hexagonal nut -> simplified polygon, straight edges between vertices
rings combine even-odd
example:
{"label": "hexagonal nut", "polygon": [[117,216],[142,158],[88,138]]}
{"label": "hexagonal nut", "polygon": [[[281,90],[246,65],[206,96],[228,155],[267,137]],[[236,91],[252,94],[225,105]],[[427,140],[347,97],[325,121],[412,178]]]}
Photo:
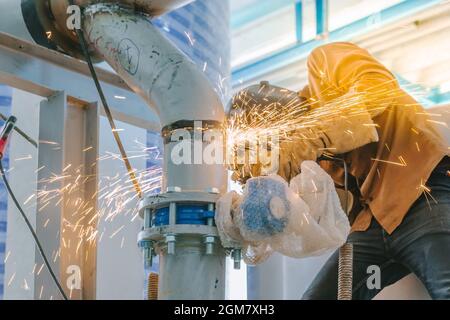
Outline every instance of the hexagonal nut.
{"label": "hexagonal nut", "polygon": [[216,242],[216,238],[213,236],[205,236],[204,241],[205,244],[214,244]]}
{"label": "hexagonal nut", "polygon": [[174,235],[166,235],[165,237],[165,241],[166,243],[171,242],[176,242],[176,236]]}
{"label": "hexagonal nut", "polygon": [[143,240],[138,243],[138,245],[139,247],[144,249],[153,248],[153,241]]}

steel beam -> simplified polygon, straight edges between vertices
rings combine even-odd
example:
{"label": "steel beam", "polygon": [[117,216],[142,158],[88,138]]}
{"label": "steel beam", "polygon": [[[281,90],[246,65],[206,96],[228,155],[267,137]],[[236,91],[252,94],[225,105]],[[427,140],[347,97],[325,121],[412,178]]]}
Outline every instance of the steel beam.
{"label": "steel beam", "polygon": [[[47,98],[60,91],[65,91],[67,96],[79,100],[83,103],[91,103],[99,100],[97,92],[93,83],[86,63],[65,55],[0,32],[0,82],[19,89]],[[117,74],[97,67],[98,75],[115,118],[121,121],[150,130],[160,131],[159,119],[146,103],[133,92]]]}
{"label": "steel beam", "polygon": [[[40,112],[38,171],[38,211],[36,219],[36,230],[48,257],[52,262],[54,271],[58,274],[63,287],[72,299],[95,299],[96,242],[87,242],[85,232],[97,229],[97,207],[96,200],[91,198],[96,192],[98,183],[96,161],[98,157],[99,115],[97,104],[87,104],[83,106],[70,104],[65,92],[59,92],[41,103]],[[48,272],[44,266],[41,272],[36,273],[35,280],[35,299],[61,299]],[[42,260],[37,252],[36,257],[36,265],[41,268]]]}

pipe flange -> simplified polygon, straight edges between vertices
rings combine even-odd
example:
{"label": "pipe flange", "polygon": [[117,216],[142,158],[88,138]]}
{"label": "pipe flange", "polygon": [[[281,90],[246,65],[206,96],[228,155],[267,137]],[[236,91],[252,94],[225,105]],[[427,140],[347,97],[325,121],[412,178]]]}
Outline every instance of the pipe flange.
{"label": "pipe flange", "polygon": [[203,237],[213,237],[218,238],[219,236],[217,228],[212,226],[202,225],[168,225],[170,226],[152,227],[154,228],[145,229],[138,234],[138,243],[147,241],[158,242],[164,241],[167,234],[176,236],[181,235],[193,235]]}
{"label": "pipe flange", "polygon": [[185,204],[205,204],[216,203],[220,196],[220,194],[213,193],[207,192],[170,192],[168,193],[160,194],[153,196],[144,198],[139,205],[139,214],[141,218],[143,218],[145,209],[156,210],[161,208],[168,207],[170,203]]}

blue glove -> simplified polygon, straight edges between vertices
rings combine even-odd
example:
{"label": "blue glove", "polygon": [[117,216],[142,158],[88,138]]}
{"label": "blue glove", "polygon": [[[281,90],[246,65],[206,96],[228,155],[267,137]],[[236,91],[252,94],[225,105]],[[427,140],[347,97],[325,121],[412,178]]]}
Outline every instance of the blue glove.
{"label": "blue glove", "polygon": [[288,222],[286,215],[289,209],[289,203],[286,197],[287,184],[272,177],[260,177],[249,180],[246,185],[247,193],[241,205],[244,226],[248,231],[256,233],[262,236],[272,236],[283,232]]}

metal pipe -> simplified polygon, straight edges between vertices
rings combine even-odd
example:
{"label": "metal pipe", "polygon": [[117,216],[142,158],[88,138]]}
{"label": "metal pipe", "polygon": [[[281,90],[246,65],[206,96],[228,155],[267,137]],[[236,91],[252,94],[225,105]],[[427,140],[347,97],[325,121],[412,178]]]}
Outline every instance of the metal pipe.
{"label": "metal pipe", "polygon": [[176,255],[166,254],[167,248],[160,248],[163,252],[160,256],[160,263],[159,284],[158,299],[163,300],[206,300],[210,299],[215,300],[223,300],[225,297],[225,253],[219,244],[216,243],[212,254],[206,255],[204,251],[204,244],[201,238],[197,236],[188,236],[186,235],[177,240]]}
{"label": "metal pipe", "polygon": [[[204,125],[206,123],[222,123],[225,118],[224,109],[219,97],[202,71],[151,24],[146,16],[140,15],[128,9],[115,5],[98,4],[90,6],[85,10],[84,29],[89,40],[95,48],[127,84],[146,101],[160,117],[162,127],[169,127],[176,123],[189,122],[191,127]],[[163,189],[177,187],[183,191],[204,191],[209,188],[216,188],[221,192],[226,190],[226,170],[223,163],[206,164],[202,161],[195,164],[195,159],[189,163],[174,163],[172,155],[178,141],[170,141],[170,137],[164,148],[164,170]],[[191,150],[196,151],[195,146],[200,144],[200,154],[207,145],[212,143],[220,145],[221,141],[217,139],[212,142],[202,141],[203,130],[200,134],[193,137]]]}
{"label": "metal pipe", "polygon": [[[82,7],[86,7],[95,4],[107,3],[112,4],[118,4],[122,6],[127,6],[137,11],[145,13],[153,17],[157,16],[162,15],[169,12],[179,8],[194,1],[194,0],[129,0],[75,0],[74,3]],[[49,0],[54,5],[62,6],[63,10],[66,8],[67,0]]]}
{"label": "metal pipe", "polygon": [[181,120],[205,120],[223,122],[225,116],[222,104],[218,96],[201,70],[168,40],[148,21],[147,17],[140,15],[121,7],[113,5],[92,5],[85,10],[84,28],[91,42],[104,58],[127,83],[132,88],[155,109],[159,116],[163,127]]}
{"label": "metal pipe", "polygon": [[[25,40],[32,41],[38,44],[53,50],[61,51],[76,58],[84,59],[79,46],[78,40],[73,31],[67,28],[69,0],[1,0],[2,11],[0,14],[0,31],[4,32]],[[73,3],[83,8],[93,4],[104,3],[117,4],[146,15],[149,17],[155,17],[169,12],[192,2],[194,0],[74,0]],[[90,48],[92,58],[97,62],[101,61],[101,56],[95,54],[95,51]]]}
{"label": "metal pipe", "polygon": [[[179,120],[196,120],[222,123],[225,117],[222,103],[206,77],[193,63],[150,23],[148,16],[130,9],[130,4],[137,8],[142,8],[143,12],[166,12],[190,2],[190,0],[101,0],[110,1],[109,5],[96,4],[85,8],[87,17],[84,22],[84,29],[91,44],[89,51],[94,61],[107,60],[117,72],[159,115],[162,127],[170,125]],[[65,25],[67,18],[67,0],[2,0],[2,6],[8,14],[0,13],[0,31],[4,31],[21,38],[33,41],[54,50],[61,50],[75,57],[83,59],[76,37]],[[208,188],[216,188],[221,191],[226,191],[226,171],[223,165],[174,165],[170,160],[174,143],[167,143],[164,152],[164,166],[167,173],[164,178],[163,189],[176,187],[183,191],[190,190],[202,191]],[[77,0],[80,5],[86,5],[92,1]],[[128,4],[125,8],[110,3]],[[205,141],[203,148],[209,143]]]}
{"label": "metal pipe", "polygon": [[[226,191],[226,171],[223,164],[209,164],[203,161],[179,164],[174,159],[171,152],[179,143],[170,139],[173,132],[181,130],[188,135],[190,150],[203,152],[206,146],[221,143],[220,139],[208,141],[204,134],[204,123],[208,124],[206,131],[210,130],[208,126],[220,124],[224,121],[225,115],[221,101],[202,71],[169,41],[148,21],[148,17],[122,6],[111,4],[97,4],[86,7],[83,25],[86,36],[99,54],[106,60],[125,82],[153,108],[160,117],[162,127],[166,128],[164,136],[164,179],[163,189],[175,191],[165,195],[196,191],[200,194],[207,193],[211,190]],[[212,231],[205,236],[197,226],[193,227],[196,232],[187,235],[177,230],[176,219],[176,202],[171,202],[169,206],[171,230],[165,231],[154,228],[155,233],[161,232],[155,248],[160,258],[160,266],[159,299],[223,299],[225,278],[225,253]]]}

